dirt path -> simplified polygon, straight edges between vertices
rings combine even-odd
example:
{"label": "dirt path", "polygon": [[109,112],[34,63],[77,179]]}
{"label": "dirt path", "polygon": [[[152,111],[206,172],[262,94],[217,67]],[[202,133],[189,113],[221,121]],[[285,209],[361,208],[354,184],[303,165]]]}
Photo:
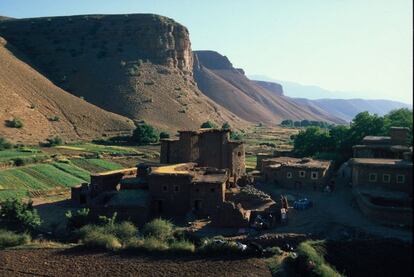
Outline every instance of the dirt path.
{"label": "dirt path", "polygon": [[0,276],[111,276],[271,276],[264,260],[255,258],[238,260],[208,259],[197,257],[186,257],[182,258],[166,257],[151,258],[147,257],[136,257],[98,253],[93,253],[89,251],[57,250],[12,250],[0,251]]}

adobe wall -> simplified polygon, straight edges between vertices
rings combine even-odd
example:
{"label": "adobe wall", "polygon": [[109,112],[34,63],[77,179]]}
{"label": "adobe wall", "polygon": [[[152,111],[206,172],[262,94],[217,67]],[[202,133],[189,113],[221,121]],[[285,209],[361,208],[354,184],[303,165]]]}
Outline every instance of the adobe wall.
{"label": "adobe wall", "polygon": [[199,166],[205,166],[219,168],[219,169],[224,168],[228,168],[228,164],[226,164],[227,157],[225,157],[226,145],[229,137],[228,133],[220,132],[205,132],[200,135],[199,142],[200,153],[199,162]]}
{"label": "adobe wall", "polygon": [[201,201],[199,209],[197,212],[200,215],[211,215],[217,212],[217,211],[225,200],[225,183],[220,184],[214,183],[197,183],[191,185],[191,192],[189,202],[191,209],[195,209],[195,201]]}
{"label": "adobe wall", "polygon": [[[412,194],[412,190],[413,184],[412,180],[413,176],[412,173],[412,169],[406,168],[391,168],[386,166],[380,167],[372,167],[360,165],[353,165],[352,174],[352,183],[354,187],[372,188],[379,187],[391,190],[398,191],[402,191],[407,193]],[[377,175],[377,182],[369,182],[369,174],[376,173]],[[383,182],[383,174],[390,174],[391,179],[389,183]],[[405,177],[404,183],[397,183],[397,175],[404,175]]]}
{"label": "adobe wall", "polygon": [[245,175],[245,145],[242,143],[235,143],[229,142],[228,147],[227,155],[230,155],[231,157],[229,160],[229,167],[232,176],[236,176],[239,178],[244,175]]}
{"label": "adobe wall", "polygon": [[371,219],[384,224],[402,224],[412,226],[412,208],[387,207],[380,206],[370,203],[368,199],[364,197],[358,192],[354,191],[355,198],[359,207],[363,214]]}
{"label": "adobe wall", "polygon": [[[173,177],[169,175],[161,176],[149,176],[149,192],[151,199],[151,211],[155,214],[180,215],[183,215],[190,210],[190,205],[189,201],[191,192],[190,188],[191,176],[185,175],[178,175]],[[161,208],[159,202],[156,201],[161,201]]]}
{"label": "adobe wall", "polygon": [[[283,166],[277,168],[265,167],[263,171],[266,182],[277,184],[275,185],[287,188],[304,189],[313,189],[322,190],[325,186],[329,184],[329,179],[331,174],[331,169],[311,168],[298,168]],[[314,180],[311,179],[311,172],[318,172],[318,179]],[[299,172],[304,170],[305,174],[305,177],[300,177]],[[292,172],[292,178],[287,178],[287,173]]]}

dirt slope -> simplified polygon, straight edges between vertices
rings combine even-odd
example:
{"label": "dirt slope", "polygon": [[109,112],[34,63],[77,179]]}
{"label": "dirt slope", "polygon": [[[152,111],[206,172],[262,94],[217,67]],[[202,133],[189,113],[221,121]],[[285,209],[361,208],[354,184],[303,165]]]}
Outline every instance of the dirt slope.
{"label": "dirt slope", "polygon": [[279,123],[284,119],[289,119],[298,120],[305,119],[323,121],[338,123],[343,123],[343,120],[330,115],[322,110],[316,110],[300,104],[285,96],[280,92],[276,93],[268,89],[275,89],[267,84],[263,84],[252,81],[247,78],[242,70],[234,68],[227,58],[214,51],[194,51],[194,77],[201,91],[216,102],[246,120],[254,122]]}
{"label": "dirt slope", "polygon": [[[130,132],[134,126],[133,122],[126,118],[103,110],[85,101],[66,92],[59,88],[27,64],[19,59],[5,47],[14,48],[0,37],[0,135],[16,143],[35,143],[40,142],[51,136],[59,136],[67,141],[89,139],[121,134]],[[24,125],[21,129],[5,127],[6,120],[11,120],[19,117]],[[59,117],[58,121],[50,120],[55,117]]]}
{"label": "dirt slope", "polygon": [[47,77],[60,87],[77,96],[82,96],[85,100],[109,111],[126,116],[137,121],[143,120],[163,129],[175,130],[185,128],[198,128],[203,121],[211,120],[219,124],[228,121],[233,126],[241,126],[246,123],[212,101],[198,90],[192,76],[192,68],[193,62],[188,30],[183,26],[168,18],[149,14],[131,14],[127,15],[98,15],[40,18],[0,21],[0,34],[28,57],[28,61]]}

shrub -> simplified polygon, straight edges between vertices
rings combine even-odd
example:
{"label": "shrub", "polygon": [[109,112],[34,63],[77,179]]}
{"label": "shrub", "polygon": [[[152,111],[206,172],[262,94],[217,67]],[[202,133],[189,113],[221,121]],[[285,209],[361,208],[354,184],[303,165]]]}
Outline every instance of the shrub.
{"label": "shrub", "polygon": [[217,243],[217,239],[215,238],[211,238],[213,239],[207,239],[203,240],[201,245],[198,250],[200,253],[209,254],[229,254],[240,253],[240,251],[237,246],[235,242],[229,241],[224,241],[224,243]]}
{"label": "shrub", "polygon": [[56,122],[60,120],[59,116],[54,116],[50,118],[49,117],[49,121],[53,121]]}
{"label": "shrub", "polygon": [[194,243],[191,242],[186,240],[182,240],[178,241],[174,241],[169,245],[169,249],[171,252],[186,253],[192,253],[195,251],[195,247]]}
{"label": "shrub", "polygon": [[81,241],[85,246],[92,248],[99,248],[111,250],[115,250],[121,248],[122,246],[120,242],[114,235],[101,232],[97,230],[91,229],[87,230]]}
{"label": "shrub", "polygon": [[149,252],[164,251],[168,249],[169,248],[168,243],[162,240],[155,237],[147,237],[149,238],[145,238],[142,245],[143,249]]}
{"label": "shrub", "polygon": [[205,121],[207,122],[202,123],[200,127],[201,128],[217,128],[217,125],[210,121]]}
{"label": "shrub", "polygon": [[238,132],[231,132],[230,134],[230,138],[233,140],[242,140],[243,138],[243,134],[242,134]]}
{"label": "shrub", "polygon": [[83,208],[78,210],[74,213],[71,212],[73,211],[67,211],[65,215],[67,220],[67,229],[70,230],[78,229],[86,225],[90,222],[90,218],[89,214],[90,210],[86,208]]}
{"label": "shrub", "polygon": [[123,243],[127,243],[130,239],[135,238],[138,234],[138,230],[132,223],[128,222],[122,222],[122,223],[110,225],[107,225],[103,227],[104,229],[102,230],[106,233],[109,233],[113,235],[117,238]]}
{"label": "shrub", "polygon": [[145,224],[142,230],[143,235],[149,237],[154,237],[156,238],[164,241],[172,238],[173,237],[174,229],[174,225],[170,222],[166,220],[160,219],[155,219]]}
{"label": "shrub", "polygon": [[170,134],[166,132],[161,132],[159,136],[160,138],[161,139],[170,138]]}
{"label": "shrub", "polygon": [[6,230],[0,229],[0,249],[6,248],[7,247],[11,247],[25,244],[29,243],[31,239],[30,235],[25,233],[23,234],[17,234],[13,232]]}
{"label": "shrub", "polygon": [[25,203],[20,200],[16,199],[7,199],[0,203],[0,222],[8,226],[12,229],[24,231],[28,230],[32,231],[41,225],[41,221],[40,217],[37,212],[33,207],[32,202]]}
{"label": "shrub", "polygon": [[154,128],[150,125],[143,123],[145,124],[139,124],[134,131],[132,137],[131,136],[132,141],[138,144],[139,145],[143,145],[157,142],[159,138],[159,136]]}
{"label": "shrub", "polygon": [[46,143],[45,143],[42,145],[46,147],[50,147],[57,146],[63,144],[63,140],[60,137],[56,136],[55,137],[46,139]]}
{"label": "shrub", "polygon": [[0,151],[3,150],[7,149],[11,149],[13,146],[12,144],[7,141],[7,140],[2,137],[0,137]]}
{"label": "shrub", "polygon": [[22,128],[24,126],[22,121],[21,120],[17,118],[13,118],[12,120],[6,120],[5,124],[7,126],[5,127],[16,128]]}

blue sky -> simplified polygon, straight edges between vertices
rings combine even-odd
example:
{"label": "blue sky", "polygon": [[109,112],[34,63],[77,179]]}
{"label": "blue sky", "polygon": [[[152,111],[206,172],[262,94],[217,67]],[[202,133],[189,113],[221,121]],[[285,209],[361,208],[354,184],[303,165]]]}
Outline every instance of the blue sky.
{"label": "blue sky", "polygon": [[[229,57],[235,66],[243,68],[248,75],[265,75],[275,79],[320,86],[326,89],[357,92],[360,97],[388,99],[412,103],[413,74],[412,4],[412,0],[293,0],[289,1],[273,0],[211,0],[207,1],[195,0],[24,0],[0,0],[0,15],[22,18],[29,17],[101,13],[154,13],[169,16],[189,28],[193,50],[215,50]],[[347,98],[352,96],[342,95]]]}

